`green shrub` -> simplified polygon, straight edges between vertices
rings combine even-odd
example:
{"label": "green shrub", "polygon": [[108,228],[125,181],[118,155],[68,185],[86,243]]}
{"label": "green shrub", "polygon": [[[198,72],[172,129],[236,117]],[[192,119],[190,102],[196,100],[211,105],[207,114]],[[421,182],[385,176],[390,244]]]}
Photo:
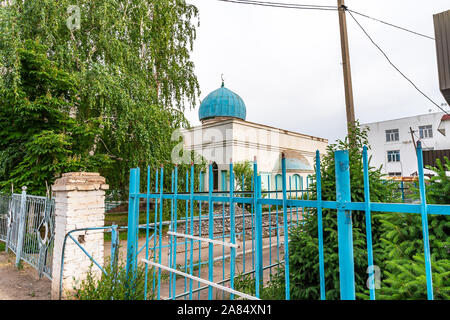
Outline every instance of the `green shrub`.
{"label": "green shrub", "polygon": [[[317,209],[308,209],[308,214],[304,216],[304,223],[290,229],[289,236],[290,290],[291,299],[320,299],[318,230]],[[368,145],[367,136],[367,129],[361,129],[357,123],[345,140],[329,145],[326,154],[322,156],[321,163],[322,191],[322,201],[336,201],[335,162],[335,150],[349,150],[351,194],[351,200],[355,202],[364,202],[364,187],[362,149],[364,145]],[[340,298],[337,218],[336,210],[323,209],[323,231],[326,300],[335,300]],[[355,281],[356,294],[360,298],[366,298],[369,292],[366,284],[368,276],[367,271],[368,265],[365,220],[365,211],[352,211]],[[371,202],[388,202],[401,201],[395,197],[394,184],[382,179],[381,168],[374,168],[369,166],[369,178]],[[382,232],[380,218],[382,213],[372,213],[372,229],[374,264],[381,267],[384,263],[385,255],[381,242]],[[316,174],[312,178],[310,200],[317,200],[316,187]],[[284,271],[280,271],[275,277],[280,286],[284,287]],[[284,293],[284,289],[278,291]]]}
{"label": "green shrub", "polygon": [[[427,294],[422,223],[420,214],[403,214],[393,213],[384,215],[382,222],[385,232],[383,242],[389,258],[383,273],[383,284],[378,297],[384,299],[427,299]],[[449,299],[450,289],[450,217],[443,215],[428,215],[428,221],[430,252],[432,268],[434,299]],[[427,167],[437,174],[427,181],[426,190],[427,204],[450,204],[450,178],[446,174],[446,170],[450,171],[450,160],[445,157],[445,167],[438,158],[436,167]]]}
{"label": "green shrub", "polygon": [[[75,293],[71,295],[72,298],[78,300],[144,300],[145,294],[145,265],[139,265],[134,275],[127,276],[125,263],[120,258],[117,265],[113,267],[108,263],[104,268],[107,274],[102,273],[100,280],[96,275],[97,273],[92,270],[92,264],[87,275],[86,279],[82,281],[80,285],[76,288],[74,288]],[[148,271],[147,288],[147,299],[152,301],[153,297],[151,282],[152,284],[152,272]]]}

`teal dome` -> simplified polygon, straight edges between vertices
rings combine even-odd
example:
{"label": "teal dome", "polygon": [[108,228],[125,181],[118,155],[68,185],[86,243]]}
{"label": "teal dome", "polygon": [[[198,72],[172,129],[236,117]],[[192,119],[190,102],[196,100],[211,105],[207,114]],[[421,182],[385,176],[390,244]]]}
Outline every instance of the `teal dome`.
{"label": "teal dome", "polygon": [[246,107],[241,97],[235,93],[228,89],[224,87],[224,84],[222,82],[222,87],[210,93],[202,102],[199,109],[199,120],[205,120],[217,117],[231,117],[238,118],[244,120],[246,119]]}

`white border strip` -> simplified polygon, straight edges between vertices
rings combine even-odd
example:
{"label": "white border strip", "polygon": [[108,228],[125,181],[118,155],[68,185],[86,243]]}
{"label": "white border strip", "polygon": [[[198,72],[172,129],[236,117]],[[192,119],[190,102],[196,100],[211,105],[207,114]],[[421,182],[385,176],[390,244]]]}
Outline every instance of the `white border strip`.
{"label": "white border strip", "polygon": [[229,242],[224,242],[207,238],[198,237],[190,235],[173,232],[169,231],[167,234],[186,238],[196,240],[207,242],[215,244],[220,245],[227,247],[239,248],[240,246],[237,244],[233,244]]}
{"label": "white border strip", "polygon": [[194,280],[205,284],[222,290],[250,300],[260,300],[260,299],[250,295],[240,292],[224,286],[214,283],[204,279],[199,278],[183,272],[162,265],[148,260],[146,259],[142,259],[143,262],[154,266],[177,274]]}

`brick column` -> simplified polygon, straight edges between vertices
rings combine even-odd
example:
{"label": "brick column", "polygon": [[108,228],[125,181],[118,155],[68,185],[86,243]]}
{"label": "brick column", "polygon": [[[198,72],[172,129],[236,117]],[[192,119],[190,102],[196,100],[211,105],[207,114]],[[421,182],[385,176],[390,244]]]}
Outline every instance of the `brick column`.
{"label": "brick column", "polygon": [[[53,196],[55,200],[55,232],[52,271],[52,299],[59,299],[61,260],[65,235],[71,230],[83,228],[103,227],[105,210],[105,191],[110,187],[105,183],[105,179],[97,173],[75,172],[73,173],[66,173],[60,178],[56,180],[52,188]],[[64,261],[62,277],[62,299],[66,296],[67,291],[72,290],[80,281],[84,279],[92,262],[89,257],[68,237],[64,251]],[[87,231],[77,232],[71,234],[96,261],[103,267],[104,263],[104,245],[103,230],[91,230]],[[99,268],[93,265],[92,270],[100,273]]]}

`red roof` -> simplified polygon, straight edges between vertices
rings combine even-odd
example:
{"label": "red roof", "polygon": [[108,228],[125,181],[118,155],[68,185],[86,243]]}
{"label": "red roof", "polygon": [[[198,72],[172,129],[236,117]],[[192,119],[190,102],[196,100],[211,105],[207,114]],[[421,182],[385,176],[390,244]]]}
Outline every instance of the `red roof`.
{"label": "red roof", "polygon": [[445,116],[444,114],[441,120],[442,121],[450,120],[450,115],[449,114],[445,114]]}

